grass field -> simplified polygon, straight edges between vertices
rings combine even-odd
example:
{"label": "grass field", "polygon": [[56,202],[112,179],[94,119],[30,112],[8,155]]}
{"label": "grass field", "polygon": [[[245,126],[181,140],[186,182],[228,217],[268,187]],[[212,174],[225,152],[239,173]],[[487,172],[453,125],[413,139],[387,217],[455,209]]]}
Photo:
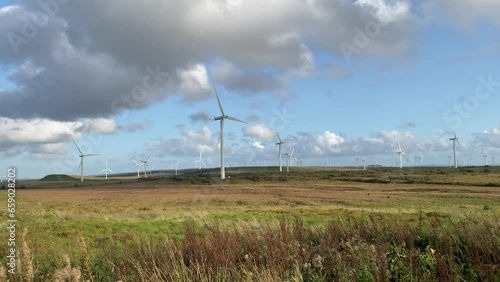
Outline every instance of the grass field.
{"label": "grass field", "polygon": [[[19,275],[7,275],[5,265],[0,270],[0,280],[21,281],[281,281],[385,281],[389,280],[446,281],[500,281],[500,168],[475,168],[369,169],[294,168],[291,174],[275,173],[276,168],[232,168],[227,171],[231,178],[223,181],[217,179],[217,169],[186,173],[177,177],[140,180],[129,178],[104,180],[95,178],[83,183],[72,181],[28,181],[19,183],[16,197],[18,226],[17,249],[20,264]],[[7,254],[7,246],[3,243],[0,252]],[[1,215],[7,219],[6,203]],[[1,201],[7,203],[6,193],[2,193]],[[6,222],[0,227],[6,231]]]}

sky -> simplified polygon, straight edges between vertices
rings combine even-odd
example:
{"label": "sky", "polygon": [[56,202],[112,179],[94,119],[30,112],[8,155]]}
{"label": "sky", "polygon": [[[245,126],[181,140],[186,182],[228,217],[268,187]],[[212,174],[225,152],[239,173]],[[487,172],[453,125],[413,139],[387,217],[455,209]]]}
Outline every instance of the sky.
{"label": "sky", "polygon": [[278,165],[277,130],[284,141],[283,152],[294,149],[294,155],[301,158],[303,165],[351,166],[365,158],[368,165],[397,166],[399,143],[405,153],[403,166],[414,166],[418,156],[421,165],[448,165],[448,157],[453,155],[451,138],[455,133],[459,139],[457,154],[459,164],[484,165],[486,154],[489,165],[500,152],[500,68],[500,2],[495,0],[329,0],[190,0],[184,1],[162,0],[48,0],[44,1],[1,1],[0,13],[0,177],[11,167],[16,167],[20,178],[39,178],[49,174],[78,174],[79,157],[73,139],[84,153],[100,155],[85,158],[85,175],[95,175],[104,169],[106,157],[113,172],[136,172],[135,160],[142,160],[150,156],[151,169],[168,169],[179,160],[179,168],[193,168],[201,150],[207,167],[219,167],[219,122],[213,119],[220,114],[210,76],[217,88],[225,113],[248,122],[244,124],[227,120],[224,130],[226,165]]}

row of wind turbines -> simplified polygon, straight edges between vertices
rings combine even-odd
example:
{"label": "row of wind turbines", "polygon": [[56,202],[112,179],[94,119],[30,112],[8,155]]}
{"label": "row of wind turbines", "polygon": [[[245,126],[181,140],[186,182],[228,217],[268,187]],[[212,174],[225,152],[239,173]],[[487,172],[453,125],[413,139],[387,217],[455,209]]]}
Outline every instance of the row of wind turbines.
{"label": "row of wind turbines", "polygon": [[[214,82],[210,75],[210,80],[214,90],[221,115],[219,116],[214,116],[214,121],[219,121],[220,125],[220,130],[218,138],[217,146],[220,146],[220,179],[225,179],[226,177],[225,171],[224,148],[224,125],[226,120],[230,120],[246,124],[247,122],[232,116],[226,114],[224,110]],[[278,146],[279,162],[279,171],[283,173],[282,154],[282,145],[287,143],[282,140],[277,130],[275,130],[278,141],[276,144]],[[134,161],[137,167],[137,176],[140,177],[140,167],[144,166],[144,176],[146,179],[149,166],[148,162],[151,154],[144,160]],[[83,154],[75,141],[74,143],[78,150],[80,159],[80,163],[79,167],[81,174],[81,181],[83,181],[83,176],[84,158],[86,157],[99,155],[97,154]],[[456,155],[456,146],[459,142],[455,132],[454,137],[448,139],[453,142],[453,147],[454,167],[458,168],[458,163]],[[401,147],[401,146],[398,140],[398,149],[397,153],[399,156],[399,167],[403,169],[403,155],[406,154]],[[293,157],[294,149],[293,146],[290,151],[284,154],[287,159],[287,172],[290,172],[290,164]],[[202,166],[206,167],[206,165],[202,159],[202,151],[200,151],[199,159],[194,162],[198,164],[198,169],[201,170]],[[114,173],[108,166],[108,161],[106,157],[106,168],[100,173],[106,173],[106,180],[108,172]],[[179,161],[175,164],[171,165],[171,169],[175,169],[175,175],[177,175]],[[366,168],[366,158],[362,158],[364,170]],[[485,149],[485,165],[487,165],[487,155]],[[298,162],[301,163],[300,157]]]}

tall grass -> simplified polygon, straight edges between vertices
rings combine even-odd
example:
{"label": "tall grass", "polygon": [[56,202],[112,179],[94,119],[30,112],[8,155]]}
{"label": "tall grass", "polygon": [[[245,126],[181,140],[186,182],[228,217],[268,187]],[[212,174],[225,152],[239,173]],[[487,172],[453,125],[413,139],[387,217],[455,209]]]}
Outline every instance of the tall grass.
{"label": "tall grass", "polygon": [[169,239],[161,244],[146,243],[138,249],[127,251],[125,258],[112,258],[113,276],[126,281],[348,281],[498,281],[500,277],[500,223],[498,219],[476,221],[466,217],[455,222],[436,219],[431,222],[430,228],[423,230],[417,225],[369,217],[361,220],[343,221],[334,221],[325,228],[308,227],[300,220],[287,220],[282,217],[277,225],[263,224],[256,225],[240,222],[230,226],[219,224],[206,225],[204,232],[197,231],[193,224],[187,225],[184,240]]}
{"label": "tall grass", "polygon": [[[90,246],[82,236],[78,238],[72,258],[67,254],[60,256],[50,269],[42,262],[54,259],[51,252],[42,253],[38,251],[39,246],[29,246],[28,236],[22,236],[22,273],[16,276],[7,275],[4,268],[0,268],[0,276],[11,281],[232,281],[500,281],[500,220],[496,217],[463,217],[459,219],[435,218],[422,223],[424,219],[420,216],[418,221],[410,222],[372,214],[358,218],[339,217],[323,228],[311,226],[296,218],[280,218],[273,223],[240,221],[231,223],[213,223],[200,225],[193,221],[185,225],[184,237],[165,236],[163,240],[142,238],[132,243],[124,240],[121,251],[113,251],[109,242],[102,241]],[[50,250],[50,246],[42,246],[46,250]]]}

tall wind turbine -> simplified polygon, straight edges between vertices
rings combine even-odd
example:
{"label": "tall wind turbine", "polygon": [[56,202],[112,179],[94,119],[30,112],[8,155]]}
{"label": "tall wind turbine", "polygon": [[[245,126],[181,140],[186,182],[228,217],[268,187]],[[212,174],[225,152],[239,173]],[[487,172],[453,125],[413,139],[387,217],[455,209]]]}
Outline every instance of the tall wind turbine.
{"label": "tall wind turbine", "polygon": [[247,123],[239,119],[225,114],[218,94],[215,84],[212,78],[210,77],[216,96],[219,108],[221,112],[221,116],[215,117],[214,118],[215,121],[219,120],[220,122],[220,131],[219,140],[221,148],[221,174],[220,178],[225,180],[225,174],[224,155],[224,137],[223,133],[224,127],[224,122],[226,119],[235,121],[243,123]]}
{"label": "tall wind turbine", "polygon": [[106,178],[107,181],[108,177],[108,172],[115,173],[112,170],[108,168],[108,157],[110,156],[106,157],[106,162],[105,169],[102,170],[101,173],[105,172]]}
{"label": "tall wind turbine", "polygon": [[294,149],[294,147],[292,147],[291,151],[289,153],[285,153],[285,154],[287,157],[287,172],[289,172],[290,162],[293,155]]}
{"label": "tall wind turbine", "polygon": [[[147,160],[140,160],[140,161],[144,166],[144,177],[147,178],[147,172],[149,168],[148,162],[151,155],[151,152],[146,159]],[[151,176],[151,172],[150,170],[150,174]]]}
{"label": "tall wind turbine", "polygon": [[78,150],[80,159],[81,159],[79,167],[81,171],[81,182],[83,182],[83,173],[84,157],[91,156],[95,156],[99,154],[83,154],[82,152],[75,141],[73,140],[75,145]]}
{"label": "tall wind turbine", "polygon": [[363,169],[366,170],[366,163],[367,159],[366,158],[362,158],[363,164]]}
{"label": "tall wind turbine", "polygon": [[454,133],[454,137],[449,139],[450,140],[453,142],[453,150],[454,160],[454,164],[455,168],[458,168],[458,164],[456,156],[456,144],[460,142],[458,142],[458,136],[457,138],[456,133]]}
{"label": "tall wind turbine", "polygon": [[205,163],[202,160],[202,150],[200,150],[200,152],[199,159],[194,162],[199,164],[198,165],[199,170],[201,170],[201,166],[202,164],[205,168],[206,167]]}
{"label": "tall wind turbine", "polygon": [[134,160],[135,165],[136,163],[137,169],[137,177],[140,178],[140,168],[143,164],[144,166],[144,163],[139,163]]}
{"label": "tall wind turbine", "polygon": [[276,128],[275,127],[275,131],[279,142],[276,143],[277,146],[278,144],[279,152],[279,167],[281,173],[282,171],[282,160],[281,145],[287,143],[283,141],[282,141]]}
{"label": "tall wind turbine", "polygon": [[405,153],[402,149],[400,145],[400,143],[398,140],[398,145],[399,151],[396,153],[399,154],[399,167],[402,168],[403,168],[403,155],[405,155]]}

